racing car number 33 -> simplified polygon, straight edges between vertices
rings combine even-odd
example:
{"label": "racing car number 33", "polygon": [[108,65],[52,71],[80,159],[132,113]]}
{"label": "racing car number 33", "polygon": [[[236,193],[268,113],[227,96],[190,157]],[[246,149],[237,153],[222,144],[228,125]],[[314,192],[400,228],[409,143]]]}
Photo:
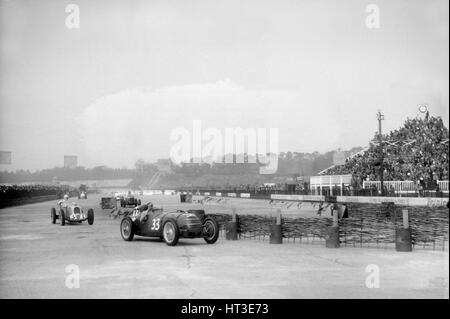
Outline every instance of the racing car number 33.
{"label": "racing car number 33", "polygon": [[160,226],[160,218],[155,218],[157,219],[152,219],[152,223],[151,230],[159,230]]}

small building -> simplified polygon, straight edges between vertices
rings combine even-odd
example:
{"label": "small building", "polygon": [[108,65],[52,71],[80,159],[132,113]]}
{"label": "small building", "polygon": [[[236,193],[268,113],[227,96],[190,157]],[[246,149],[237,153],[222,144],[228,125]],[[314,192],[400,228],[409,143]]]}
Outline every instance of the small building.
{"label": "small building", "polygon": [[352,181],[352,175],[351,174],[347,175],[328,175],[310,176],[310,184],[311,190],[314,190],[315,195],[321,195],[328,194],[332,196],[335,195],[343,195],[344,188],[350,186]]}

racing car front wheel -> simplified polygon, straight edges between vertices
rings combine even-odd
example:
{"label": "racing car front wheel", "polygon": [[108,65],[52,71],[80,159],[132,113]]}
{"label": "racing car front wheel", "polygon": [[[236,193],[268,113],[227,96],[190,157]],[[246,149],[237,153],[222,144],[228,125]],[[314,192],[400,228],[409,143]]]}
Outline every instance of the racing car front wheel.
{"label": "racing car front wheel", "polygon": [[177,225],[174,221],[170,220],[169,220],[167,221],[166,221],[163,227],[163,238],[167,245],[171,246],[175,246],[177,243],[179,239],[179,229]]}
{"label": "racing car front wheel", "polygon": [[56,222],[56,210],[57,209],[53,208],[51,210],[51,218],[52,224],[55,224]]}
{"label": "racing car front wheel", "polygon": [[216,220],[210,217],[206,217],[203,223],[204,231],[204,240],[209,244],[213,244],[217,241],[219,234],[219,228],[218,224]]}
{"label": "racing car front wheel", "polygon": [[65,224],[65,220],[66,222],[65,217],[65,213],[63,209],[61,209],[60,214],[61,226],[64,226]]}
{"label": "racing car front wheel", "polygon": [[120,227],[121,233],[122,238],[126,241],[130,241],[133,239],[134,235],[133,229],[132,225],[133,225],[132,221],[130,217],[126,217],[122,219]]}
{"label": "racing car front wheel", "polygon": [[94,212],[92,208],[91,207],[88,211],[88,224],[91,225],[94,223]]}

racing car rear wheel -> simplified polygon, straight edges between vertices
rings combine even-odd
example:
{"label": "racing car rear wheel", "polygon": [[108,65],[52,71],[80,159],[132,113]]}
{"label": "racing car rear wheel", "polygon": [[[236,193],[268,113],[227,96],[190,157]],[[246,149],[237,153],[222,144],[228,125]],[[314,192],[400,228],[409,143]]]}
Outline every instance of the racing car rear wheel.
{"label": "racing car rear wheel", "polygon": [[63,209],[61,209],[60,214],[61,225],[64,226],[65,224],[65,220],[66,222],[65,217],[65,213]]}
{"label": "racing car rear wheel", "polygon": [[91,207],[88,211],[88,224],[91,225],[94,223],[94,212],[92,208]]}
{"label": "racing car rear wheel", "polygon": [[169,220],[164,224],[163,229],[163,238],[167,245],[171,246],[175,246],[177,243],[179,239],[179,230],[177,225],[174,221],[170,220]]}
{"label": "racing car rear wheel", "polygon": [[204,220],[203,224],[204,230],[204,239],[208,244],[212,244],[216,242],[218,238],[219,234],[219,228],[218,224],[216,220],[210,217],[208,217]]}
{"label": "racing car rear wheel", "polygon": [[57,209],[53,208],[51,210],[51,218],[52,224],[55,224],[56,222],[56,210]]}
{"label": "racing car rear wheel", "polygon": [[127,217],[125,217],[122,221],[120,226],[121,234],[122,238],[126,241],[130,241],[133,239],[134,235],[133,229],[132,225],[133,225],[131,218]]}

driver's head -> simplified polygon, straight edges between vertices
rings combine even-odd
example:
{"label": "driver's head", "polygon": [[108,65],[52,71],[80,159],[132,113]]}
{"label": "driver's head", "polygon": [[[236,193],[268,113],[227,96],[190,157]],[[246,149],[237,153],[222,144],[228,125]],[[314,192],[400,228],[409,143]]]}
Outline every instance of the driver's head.
{"label": "driver's head", "polygon": [[66,193],[64,196],[64,200],[68,200],[69,198],[69,197]]}

